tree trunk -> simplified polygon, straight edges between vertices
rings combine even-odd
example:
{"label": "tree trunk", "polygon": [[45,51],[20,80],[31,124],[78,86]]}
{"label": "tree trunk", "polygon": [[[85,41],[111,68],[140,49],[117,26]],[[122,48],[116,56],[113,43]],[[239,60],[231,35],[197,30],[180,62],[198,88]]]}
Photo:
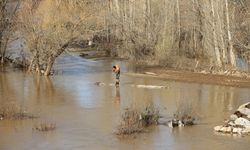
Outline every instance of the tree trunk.
{"label": "tree trunk", "polygon": [[[33,56],[31,60],[28,68],[28,72],[36,71],[40,76],[41,70],[39,60],[39,54],[38,50],[35,50],[35,54]],[[34,69],[33,71],[33,64],[35,68]]]}
{"label": "tree trunk", "polygon": [[236,60],[235,54],[233,50],[232,37],[231,38],[230,24],[229,15],[228,0],[225,0],[226,12],[225,10],[226,16],[227,28],[228,42],[229,52],[230,62],[233,67],[236,67],[236,62],[235,58]]}
{"label": "tree trunk", "polygon": [[[193,34],[192,32],[193,36],[192,39],[193,37],[193,47],[194,55],[196,58],[200,55],[198,55],[197,46],[197,34],[196,30],[197,32],[196,26],[197,28],[196,24],[196,22],[193,26],[193,31],[192,29]],[[195,5],[195,0],[191,1],[194,2],[192,4],[193,10],[196,14],[197,11],[198,13],[197,8]],[[195,15],[195,20],[198,20],[198,16],[197,18],[195,14],[194,17]]]}
{"label": "tree trunk", "polygon": [[[2,53],[2,34],[0,33],[0,54],[1,54],[1,64],[4,64],[2,63],[4,60],[3,61],[4,57]],[[1,20],[0,20],[1,21]],[[1,32],[1,31],[0,32]]]}
{"label": "tree trunk", "polygon": [[40,76],[41,70],[39,60],[39,53],[37,51],[35,59],[36,71]]}
{"label": "tree trunk", "polygon": [[110,18],[107,16],[110,15],[111,17],[112,13],[112,0],[109,0],[107,6],[108,7],[108,11],[105,17],[106,21],[106,28],[107,36],[106,34],[108,43],[112,42],[109,40],[111,40],[110,37],[110,29],[111,31],[110,26],[110,22],[112,22]]}
{"label": "tree trunk", "polygon": [[214,5],[213,1],[215,0],[211,0],[210,2],[211,4],[212,18],[213,18],[212,23],[213,35],[214,49],[216,57],[217,63],[217,64],[220,68],[222,65],[221,59],[220,58],[220,54],[218,46],[218,42],[217,38],[215,25],[216,21],[215,14]]}
{"label": "tree trunk", "polygon": [[28,72],[31,72],[32,71],[32,67],[34,63],[35,57],[36,56],[33,56],[31,61],[30,62],[28,69]]}
{"label": "tree trunk", "polygon": [[165,8],[164,13],[166,14],[164,20],[165,18],[164,22],[163,31],[162,29],[163,33],[163,38],[162,49],[165,49],[166,47],[166,42],[167,44],[166,39],[167,41],[166,36],[167,32],[167,28],[169,28],[167,25],[168,21],[168,17],[167,16],[168,12],[167,9],[168,11],[167,5],[168,7],[167,2],[164,2],[164,10]]}
{"label": "tree trunk", "polygon": [[5,56],[5,54],[6,52],[9,39],[7,38],[5,41],[3,48],[2,46],[1,54],[2,52],[1,56],[2,55],[1,59],[1,63],[4,64]]}
{"label": "tree trunk", "polygon": [[60,56],[65,50],[68,46],[74,39],[72,39],[70,40],[59,49],[58,50],[55,54],[51,54],[51,56],[49,58],[46,69],[44,73],[45,76],[49,76],[54,63],[56,58]]}
{"label": "tree trunk", "polygon": [[129,23],[129,27],[132,32],[133,30],[133,23],[134,19],[133,16],[134,18],[133,9],[134,9],[133,4],[135,2],[128,1],[129,5],[129,21],[130,19]]}
{"label": "tree trunk", "polygon": [[146,33],[147,39],[150,43],[151,41],[151,29],[150,31],[151,27],[151,24],[150,20],[152,20],[151,15],[151,0],[147,0],[146,3]]}
{"label": "tree trunk", "polygon": [[178,45],[178,55],[180,55],[180,50],[181,40],[181,36],[180,38],[181,34],[181,28],[180,13],[180,5],[179,0],[176,0],[176,5],[177,19],[177,40],[179,44]]}
{"label": "tree trunk", "polygon": [[120,24],[119,26],[120,23],[120,20],[122,20],[120,13],[120,11],[119,0],[114,0],[115,5],[116,9],[116,17],[117,15],[116,22],[117,20],[116,25],[115,33],[118,38],[119,36],[120,32],[119,29]]}
{"label": "tree trunk", "polygon": [[222,5],[221,9],[223,10],[220,10],[219,6],[217,9],[217,12],[218,22],[220,30],[219,34],[220,36],[221,42],[220,46],[221,44],[222,56],[222,63],[225,64],[227,63],[226,52],[224,40],[224,37],[223,37],[225,29],[223,32],[222,22],[224,21],[221,21],[221,17],[220,16],[219,11],[222,11],[224,12],[223,7]]}
{"label": "tree trunk", "polygon": [[4,56],[2,54],[1,59],[1,64],[4,64]]}
{"label": "tree trunk", "polygon": [[122,30],[121,35],[123,40],[126,41],[126,35],[125,34],[128,30],[127,15],[127,1],[123,1],[122,4]]}
{"label": "tree trunk", "polygon": [[194,1],[197,9],[197,15],[198,25],[197,23],[198,29],[197,27],[199,34],[198,33],[198,37],[197,41],[198,39],[197,47],[199,54],[199,56],[204,57],[204,34],[203,36],[204,30],[204,23],[205,25],[203,18],[204,20],[204,15],[202,11],[202,5],[200,1],[198,0],[196,0]]}
{"label": "tree trunk", "polygon": [[45,76],[49,76],[54,63],[55,59],[52,55],[51,57],[50,55],[49,60],[44,74]]}

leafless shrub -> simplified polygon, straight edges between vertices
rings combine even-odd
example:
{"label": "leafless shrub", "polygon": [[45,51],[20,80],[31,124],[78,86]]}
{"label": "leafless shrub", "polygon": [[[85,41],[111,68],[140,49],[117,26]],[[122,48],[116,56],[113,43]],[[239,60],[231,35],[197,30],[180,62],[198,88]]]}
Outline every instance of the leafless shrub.
{"label": "leafless shrub", "polygon": [[199,119],[198,118],[198,116],[195,109],[192,105],[182,105],[184,106],[179,106],[175,114],[174,115],[174,119],[172,121],[173,126],[178,125],[180,124],[178,123],[182,123],[184,125],[194,125],[195,120]]}
{"label": "leafless shrub", "polygon": [[136,133],[144,132],[146,127],[150,126],[151,125],[157,124],[159,117],[159,111],[153,105],[149,105],[141,111],[135,108],[130,108],[126,109],[124,113],[121,117],[122,118],[121,123],[118,127],[117,130],[116,134],[119,135],[128,135]]}
{"label": "leafless shrub", "polygon": [[29,71],[37,72],[46,76],[50,75],[52,71],[53,66],[56,59],[58,57],[76,41],[85,39],[92,36],[95,32],[103,30],[103,22],[101,18],[103,12],[102,5],[101,1],[87,0],[68,1],[56,0],[58,1],[50,0],[45,0],[38,3],[32,0],[25,0],[22,8],[19,12],[18,18],[20,23],[20,30],[31,54],[30,64],[29,67]]}
{"label": "leafless shrub", "polygon": [[0,107],[0,118],[1,120],[6,119],[12,119],[16,120],[21,119],[29,119],[36,118],[38,117],[28,113],[22,106],[18,105],[15,103],[8,103],[6,104],[5,104],[1,106]]}
{"label": "leafless shrub", "polygon": [[46,122],[41,122],[37,124],[34,125],[33,130],[41,131],[44,132],[48,131],[52,131],[56,129],[56,123],[47,122],[45,121]]}

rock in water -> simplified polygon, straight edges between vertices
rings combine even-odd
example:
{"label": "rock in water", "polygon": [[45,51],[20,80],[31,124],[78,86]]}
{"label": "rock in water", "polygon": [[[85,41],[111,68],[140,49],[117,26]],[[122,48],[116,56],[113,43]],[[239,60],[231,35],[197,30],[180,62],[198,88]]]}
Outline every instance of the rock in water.
{"label": "rock in water", "polygon": [[239,117],[238,116],[234,114],[233,113],[230,117],[230,120],[234,121],[235,120]]}
{"label": "rock in water", "polygon": [[227,124],[223,125],[214,127],[214,131],[219,132],[231,134],[248,135],[250,135],[250,102],[249,102],[240,106],[235,113],[230,116],[230,120],[225,123]]}
{"label": "rock in water", "polygon": [[242,133],[245,134],[250,134],[250,128],[247,128],[243,130]]}
{"label": "rock in water", "polygon": [[250,121],[244,118],[238,118],[235,120],[235,124],[240,126],[244,126],[246,128],[250,128]]}
{"label": "rock in water", "polygon": [[238,111],[243,115],[241,116],[246,116],[250,115],[250,109],[245,107],[245,108],[238,109]]}
{"label": "rock in water", "polygon": [[248,116],[244,114],[237,110],[233,115],[235,115],[236,118],[234,118],[234,120],[238,118],[240,117],[244,117]]}
{"label": "rock in water", "polygon": [[227,129],[227,127],[223,127],[219,130],[222,132],[226,133]]}
{"label": "rock in water", "polygon": [[244,106],[249,109],[250,109],[250,103],[249,103]]}
{"label": "rock in water", "polygon": [[240,106],[238,109],[246,108],[250,109],[250,102],[249,102],[247,103],[246,103]]}
{"label": "rock in water", "polygon": [[215,131],[220,132],[220,129],[224,126],[215,126],[214,129]]}

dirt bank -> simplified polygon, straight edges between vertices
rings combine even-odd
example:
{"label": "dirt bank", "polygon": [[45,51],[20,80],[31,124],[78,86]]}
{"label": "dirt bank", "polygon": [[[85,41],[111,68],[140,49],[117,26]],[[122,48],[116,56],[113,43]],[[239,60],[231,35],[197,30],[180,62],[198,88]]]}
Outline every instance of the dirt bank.
{"label": "dirt bank", "polygon": [[[135,68],[136,72],[137,73],[126,73],[126,75],[136,76],[141,77],[141,76],[157,78],[165,80],[172,80],[188,82],[190,82],[212,84],[231,86],[240,87],[250,87],[250,74],[235,71],[231,70],[225,71],[216,71],[210,72],[203,70],[204,71],[191,72],[193,71],[188,71],[181,69],[164,68],[159,66],[147,67],[149,66],[140,66]],[[111,58],[111,57],[106,55],[104,51],[82,50],[81,51],[75,52],[71,52],[69,53],[74,53],[81,56],[82,57],[88,59],[96,59]],[[113,57],[112,57],[112,59],[118,59]]]}
{"label": "dirt bank", "polygon": [[141,76],[157,78],[165,80],[172,80],[190,82],[202,83],[211,84],[224,85],[228,86],[245,87],[250,87],[250,78],[240,77],[233,76],[229,75],[220,75],[205,73],[200,73],[187,71],[170,69],[166,69],[158,67],[147,67],[142,69],[138,69],[138,73],[127,73],[127,75],[138,76],[138,77]]}

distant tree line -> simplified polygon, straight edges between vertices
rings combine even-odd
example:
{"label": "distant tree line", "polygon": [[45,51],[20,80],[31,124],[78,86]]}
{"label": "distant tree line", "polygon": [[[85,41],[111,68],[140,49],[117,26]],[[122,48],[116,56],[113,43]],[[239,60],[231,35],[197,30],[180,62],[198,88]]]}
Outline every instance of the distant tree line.
{"label": "distant tree line", "polygon": [[250,63],[250,48],[249,44],[250,36],[250,15],[249,11],[250,1],[246,0],[104,0],[0,0],[0,53],[1,63],[4,63],[8,44],[9,44],[18,38],[23,40],[30,54],[27,58],[29,71],[45,75],[49,75],[56,59],[59,56],[74,42],[89,37],[100,41],[107,44],[110,55],[128,58],[140,63],[179,67],[186,64],[186,60],[192,64],[188,67],[195,68],[202,66],[210,68],[229,69],[237,69],[237,59],[240,58]]}
{"label": "distant tree line", "polygon": [[160,0],[109,0],[108,9],[108,27],[112,34],[116,36],[122,43],[116,53],[119,55],[132,58],[139,62],[169,65],[176,63],[180,60],[185,58],[196,61],[196,67],[201,63],[220,68],[235,68],[237,64],[236,58],[243,57],[249,64],[249,48],[248,44],[250,35],[249,29],[250,25],[249,10],[250,2],[246,0]]}

